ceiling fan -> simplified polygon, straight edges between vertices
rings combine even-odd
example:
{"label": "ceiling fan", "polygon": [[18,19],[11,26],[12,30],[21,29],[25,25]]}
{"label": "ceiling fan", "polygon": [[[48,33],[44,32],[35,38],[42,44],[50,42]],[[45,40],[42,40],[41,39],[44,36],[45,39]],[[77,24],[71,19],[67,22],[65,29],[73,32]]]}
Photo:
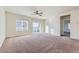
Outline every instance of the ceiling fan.
{"label": "ceiling fan", "polygon": [[38,11],[33,12],[37,15],[42,16],[43,14],[43,12],[41,12],[37,10]]}

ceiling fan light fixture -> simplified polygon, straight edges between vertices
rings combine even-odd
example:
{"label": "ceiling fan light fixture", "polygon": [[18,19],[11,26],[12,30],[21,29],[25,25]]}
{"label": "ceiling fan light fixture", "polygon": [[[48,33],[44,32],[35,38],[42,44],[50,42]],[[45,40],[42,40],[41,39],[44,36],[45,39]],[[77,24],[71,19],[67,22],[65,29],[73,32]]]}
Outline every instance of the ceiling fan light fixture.
{"label": "ceiling fan light fixture", "polygon": [[41,12],[37,10],[38,11],[36,11],[33,13],[39,16],[42,16],[43,12]]}

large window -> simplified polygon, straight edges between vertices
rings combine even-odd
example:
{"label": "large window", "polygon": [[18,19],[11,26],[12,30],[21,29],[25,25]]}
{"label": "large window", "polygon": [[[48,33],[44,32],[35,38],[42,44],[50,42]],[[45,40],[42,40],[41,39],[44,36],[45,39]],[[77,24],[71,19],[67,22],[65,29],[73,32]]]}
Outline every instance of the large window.
{"label": "large window", "polygon": [[33,25],[33,32],[41,32],[41,24],[38,22],[34,22]]}
{"label": "large window", "polygon": [[45,27],[45,32],[48,33],[49,33],[49,26],[47,24]]}
{"label": "large window", "polygon": [[24,20],[16,20],[16,31],[28,31],[28,21]]}

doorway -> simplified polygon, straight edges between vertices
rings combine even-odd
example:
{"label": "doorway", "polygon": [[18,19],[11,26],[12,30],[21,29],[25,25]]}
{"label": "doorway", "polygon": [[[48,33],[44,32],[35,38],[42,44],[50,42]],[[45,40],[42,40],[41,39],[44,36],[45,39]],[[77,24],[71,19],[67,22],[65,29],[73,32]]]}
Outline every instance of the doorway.
{"label": "doorway", "polygon": [[60,19],[60,34],[61,36],[65,36],[70,37],[70,15],[65,15],[67,16],[61,16]]}

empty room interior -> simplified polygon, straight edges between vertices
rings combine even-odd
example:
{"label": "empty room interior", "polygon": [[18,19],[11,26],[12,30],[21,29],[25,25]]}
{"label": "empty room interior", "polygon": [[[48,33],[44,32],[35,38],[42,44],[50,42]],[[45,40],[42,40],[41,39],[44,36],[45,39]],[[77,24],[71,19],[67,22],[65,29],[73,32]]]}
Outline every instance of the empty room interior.
{"label": "empty room interior", "polygon": [[79,6],[0,6],[0,53],[79,53]]}

